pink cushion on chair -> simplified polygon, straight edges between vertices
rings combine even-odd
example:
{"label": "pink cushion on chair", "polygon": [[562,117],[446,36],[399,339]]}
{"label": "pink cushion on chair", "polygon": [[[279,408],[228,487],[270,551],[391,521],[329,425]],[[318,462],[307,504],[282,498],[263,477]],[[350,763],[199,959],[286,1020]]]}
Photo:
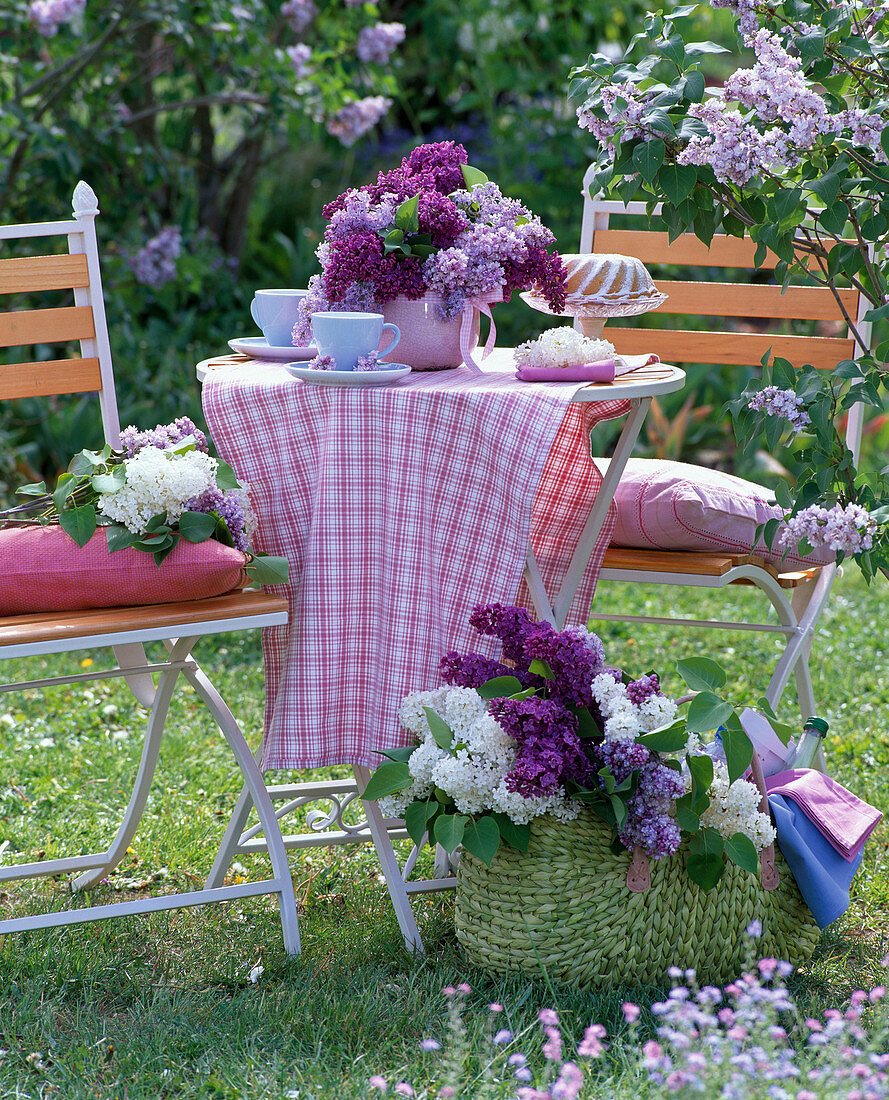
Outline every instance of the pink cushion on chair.
{"label": "pink cushion on chair", "polygon": [[243,571],[245,555],[214,540],[193,544],[181,539],[159,568],[150,554],[131,548],[108,552],[105,532],[99,529],[82,549],[59,526],[25,527],[0,530],[0,615],[167,603],[218,596],[244,585],[246,579]]}
{"label": "pink cushion on chair", "polygon": [[[783,512],[768,489],[730,474],[689,464],[657,459],[630,459],[616,493],[617,521],[612,541],[615,546],[667,550],[752,552],[756,527],[772,518],[781,518]],[[803,558],[792,551],[785,557],[771,551],[760,541],[755,551],[778,568],[820,566],[834,560],[835,554],[824,547]],[[604,473],[609,460],[597,459],[597,464]]]}

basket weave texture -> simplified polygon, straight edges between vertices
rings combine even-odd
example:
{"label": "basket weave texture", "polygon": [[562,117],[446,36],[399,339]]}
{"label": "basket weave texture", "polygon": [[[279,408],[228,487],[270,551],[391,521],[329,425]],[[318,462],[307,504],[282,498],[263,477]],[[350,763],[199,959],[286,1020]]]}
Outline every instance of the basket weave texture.
{"label": "basket weave texture", "polygon": [[[496,972],[523,970],[577,986],[662,984],[670,967],[695,968],[700,982],[723,984],[738,977],[752,948],[757,957],[776,957],[798,964],[810,956],[821,934],[779,851],[774,852],[782,883],[773,891],[764,891],[755,876],[729,863],[717,887],[706,893],[689,879],[685,870],[686,851],[651,863],[651,888],[645,893],[630,893],[625,882],[631,854],[611,852],[611,829],[585,808],[576,820],[564,823],[547,816],[533,820],[527,854],[502,844],[490,868],[464,850],[460,859],[456,897],[456,932],[470,962]],[[763,935],[753,945],[744,930],[755,918],[763,924]]]}

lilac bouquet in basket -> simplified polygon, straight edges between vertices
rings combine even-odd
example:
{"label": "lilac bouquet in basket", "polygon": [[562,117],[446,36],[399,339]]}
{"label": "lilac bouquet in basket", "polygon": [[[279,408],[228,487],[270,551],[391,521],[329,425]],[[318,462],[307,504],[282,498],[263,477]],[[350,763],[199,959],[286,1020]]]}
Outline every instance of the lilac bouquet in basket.
{"label": "lilac bouquet in basket", "polygon": [[[449,652],[440,663],[445,686],[406,696],[399,719],[418,743],[382,754],[389,758],[373,774],[363,797],[378,798],[384,813],[404,817],[410,837],[419,845],[426,838],[452,852],[459,844],[490,865],[501,841],[527,851],[530,821],[541,814],[572,820],[586,805],[613,828],[615,849],[639,849],[657,860],[676,852],[683,840],[689,840],[688,875],[706,890],[717,884],[728,858],[753,873],[758,869],[759,852],[776,838],[768,816],[759,811],[760,791],[745,778],[754,750],[732,706],[714,693],[726,679],[718,664],[704,657],[678,662],[679,671],[696,694],[684,716],[677,717],[677,704],[662,693],[656,672],[634,679],[607,664],[601,640],[581,626],[558,632],[550,623],[533,621],[524,609],[496,604],[476,608],[469,621],[480,634],[500,639],[503,659]],[[704,744],[700,736],[721,726],[719,738]]]}
{"label": "lilac bouquet in basket", "polygon": [[312,277],[294,334],[296,343],[309,344],[311,313],[325,310],[378,311],[394,298],[420,299],[429,292],[439,296],[442,320],[459,316],[469,301],[501,301],[515,290],[537,288],[557,313],[564,305],[566,271],[559,255],[550,251],[554,236],[520,201],[507,197],[483,173],[467,165],[467,150],[451,141],[419,146],[395,169],[379,174],[377,182],[346,191],[323,208],[328,224],[317,252],[323,274]]}

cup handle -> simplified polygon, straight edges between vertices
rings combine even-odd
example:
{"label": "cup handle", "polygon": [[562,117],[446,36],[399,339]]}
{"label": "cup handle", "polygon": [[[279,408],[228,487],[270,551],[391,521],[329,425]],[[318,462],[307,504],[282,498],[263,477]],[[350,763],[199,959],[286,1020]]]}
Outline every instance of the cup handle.
{"label": "cup handle", "polygon": [[262,330],[262,325],[257,316],[257,307],[258,303],[255,297],[250,304],[250,310],[251,316],[257,326]]}
{"label": "cup handle", "polygon": [[384,323],[382,327],[382,331],[390,330],[394,333],[394,337],[390,344],[383,350],[378,353],[380,358],[388,357],[399,343],[401,335],[399,327],[391,323]]}

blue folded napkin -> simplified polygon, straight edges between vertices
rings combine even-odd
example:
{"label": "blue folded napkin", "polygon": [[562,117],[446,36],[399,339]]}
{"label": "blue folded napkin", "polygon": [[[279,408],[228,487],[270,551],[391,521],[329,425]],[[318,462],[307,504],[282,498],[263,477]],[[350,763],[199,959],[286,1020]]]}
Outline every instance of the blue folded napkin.
{"label": "blue folded napkin", "polygon": [[777,833],[777,843],[792,872],[802,896],[820,927],[825,927],[844,913],[850,904],[849,891],[852,879],[862,860],[862,850],[849,862],[832,846],[819,829],[795,802],[779,794],[769,794],[768,801]]}

